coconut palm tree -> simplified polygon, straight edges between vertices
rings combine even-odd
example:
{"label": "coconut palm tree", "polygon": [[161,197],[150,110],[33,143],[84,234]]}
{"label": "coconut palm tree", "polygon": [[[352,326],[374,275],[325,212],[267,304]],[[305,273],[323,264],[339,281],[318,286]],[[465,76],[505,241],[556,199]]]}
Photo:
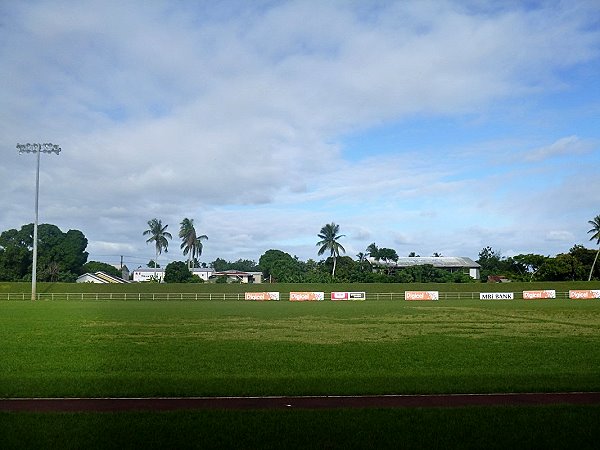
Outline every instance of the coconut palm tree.
{"label": "coconut palm tree", "polygon": [[202,252],[203,246],[201,241],[209,238],[205,235],[197,236],[195,228],[193,223],[193,219],[184,218],[180,225],[179,237],[182,239],[182,243],[180,247],[183,251],[184,256],[188,254],[188,269],[192,270],[195,258],[201,256]]}
{"label": "coconut palm tree", "polygon": [[[596,245],[600,245],[600,215],[598,215],[592,220],[588,221],[589,224],[592,225],[592,229],[589,230],[588,233],[593,233],[590,240],[597,240]],[[599,248],[593,262],[588,279],[589,282],[591,280],[595,265],[598,258],[598,254],[600,253],[600,247]]]}
{"label": "coconut palm tree", "polygon": [[170,233],[166,231],[168,225],[162,225],[162,220],[154,218],[148,221],[149,229],[143,232],[143,236],[150,235],[146,242],[148,243],[154,241],[155,243],[156,258],[155,259],[155,269],[154,276],[156,279],[157,272],[156,268],[158,264],[158,255],[162,253],[162,249],[163,251],[168,252],[168,239],[173,239]]}
{"label": "coconut palm tree", "polygon": [[339,257],[341,251],[345,253],[345,249],[337,240],[345,236],[339,234],[339,225],[332,222],[331,224],[327,224],[322,227],[318,236],[321,240],[315,245],[320,246],[320,248],[317,255],[322,255],[325,251],[329,250],[333,261],[332,277],[335,277],[336,261],[337,257]]}
{"label": "coconut palm tree", "polygon": [[379,256],[379,249],[375,243],[371,243],[366,249],[367,255],[373,258],[374,258],[375,261],[379,261],[380,257]]}

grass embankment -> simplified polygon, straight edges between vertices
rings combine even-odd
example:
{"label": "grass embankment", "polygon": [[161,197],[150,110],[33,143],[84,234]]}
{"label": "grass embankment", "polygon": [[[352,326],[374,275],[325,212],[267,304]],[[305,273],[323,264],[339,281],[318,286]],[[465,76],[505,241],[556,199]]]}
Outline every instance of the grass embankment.
{"label": "grass embankment", "polygon": [[[240,293],[254,291],[277,291],[281,292],[300,291],[322,291],[327,293],[333,291],[364,291],[368,293],[402,293],[408,290],[433,290],[443,292],[520,292],[524,290],[547,289],[554,289],[558,292],[565,292],[571,289],[600,289],[600,283],[596,281],[588,282],[516,282],[499,284],[474,282],[470,283],[347,283],[326,284],[316,283],[289,283],[229,284],[205,283],[170,284],[164,283],[99,284],[87,283],[37,283],[37,293],[164,293]],[[26,293],[31,292],[31,283],[19,282],[0,282],[0,293]]]}

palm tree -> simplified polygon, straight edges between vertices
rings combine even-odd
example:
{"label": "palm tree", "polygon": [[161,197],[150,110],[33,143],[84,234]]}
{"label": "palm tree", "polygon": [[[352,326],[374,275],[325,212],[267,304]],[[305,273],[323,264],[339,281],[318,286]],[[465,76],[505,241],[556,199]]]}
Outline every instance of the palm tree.
{"label": "palm tree", "polygon": [[155,268],[154,277],[156,278],[157,271],[156,268],[158,264],[158,256],[164,248],[165,253],[168,252],[168,242],[167,238],[171,239],[172,237],[170,233],[166,231],[168,225],[162,225],[162,220],[154,218],[148,221],[149,229],[143,232],[143,235],[150,235],[146,242],[148,243],[154,241],[155,243],[156,256],[155,260]]}
{"label": "palm tree", "polygon": [[180,225],[179,237],[182,239],[182,243],[180,247],[183,251],[184,256],[188,254],[188,269],[193,269],[193,262],[197,255],[201,257],[203,246],[201,241],[209,238],[205,235],[197,236],[195,228],[193,224],[193,219],[184,218]]}
{"label": "palm tree", "polygon": [[[596,245],[600,245],[600,215],[598,215],[592,220],[588,221],[589,224],[592,225],[592,229],[589,230],[588,233],[593,233],[590,240],[597,240]],[[588,280],[589,281],[591,280],[595,265],[598,258],[598,254],[600,253],[600,246],[599,248],[593,263],[590,272]]]}
{"label": "palm tree", "polygon": [[379,261],[380,258],[379,253],[379,249],[376,245],[375,243],[371,243],[366,249],[368,256],[373,257],[375,261]]}
{"label": "palm tree", "polygon": [[336,259],[340,254],[340,250],[345,253],[345,249],[337,240],[345,236],[339,234],[339,225],[332,222],[331,224],[327,224],[322,227],[318,236],[321,240],[315,245],[321,246],[318,252],[318,255],[322,255],[325,251],[329,250],[331,255],[333,258],[333,264],[332,277],[335,277]]}

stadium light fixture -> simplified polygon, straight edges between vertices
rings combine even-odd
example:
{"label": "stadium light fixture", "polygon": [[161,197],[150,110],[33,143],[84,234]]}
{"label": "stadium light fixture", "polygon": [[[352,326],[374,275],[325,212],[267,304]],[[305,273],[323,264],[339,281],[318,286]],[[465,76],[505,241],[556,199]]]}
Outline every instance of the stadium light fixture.
{"label": "stadium light fixture", "polygon": [[32,283],[32,289],[31,300],[36,300],[37,258],[38,236],[38,215],[39,195],[39,179],[40,159],[41,153],[55,153],[58,155],[61,151],[60,146],[50,143],[45,143],[41,144],[37,143],[29,143],[25,144],[17,144],[16,146],[19,151],[19,154],[26,153],[32,153],[37,154],[36,184],[35,203],[35,219],[34,224],[33,247]]}

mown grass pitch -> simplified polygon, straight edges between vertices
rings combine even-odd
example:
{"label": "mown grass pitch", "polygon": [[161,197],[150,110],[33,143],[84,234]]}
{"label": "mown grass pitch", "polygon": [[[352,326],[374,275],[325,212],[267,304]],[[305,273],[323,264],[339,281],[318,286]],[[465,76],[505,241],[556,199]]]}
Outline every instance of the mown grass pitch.
{"label": "mown grass pitch", "polygon": [[407,302],[403,301],[295,303],[281,302],[131,302],[113,301],[69,302],[0,302],[0,397],[83,397],[299,395],[569,391],[600,391],[600,302],[563,300],[507,301],[456,300],[444,302]]}
{"label": "mown grass pitch", "polygon": [[[443,302],[408,302],[402,301],[294,303],[284,302],[246,302],[0,301],[0,397],[269,395],[540,391],[600,391],[600,302],[560,300],[528,301],[503,301],[455,300]],[[595,448],[600,437],[598,406],[556,406],[538,407],[490,407],[372,410],[201,411],[105,413],[0,413],[0,440],[3,448],[372,448]]]}

